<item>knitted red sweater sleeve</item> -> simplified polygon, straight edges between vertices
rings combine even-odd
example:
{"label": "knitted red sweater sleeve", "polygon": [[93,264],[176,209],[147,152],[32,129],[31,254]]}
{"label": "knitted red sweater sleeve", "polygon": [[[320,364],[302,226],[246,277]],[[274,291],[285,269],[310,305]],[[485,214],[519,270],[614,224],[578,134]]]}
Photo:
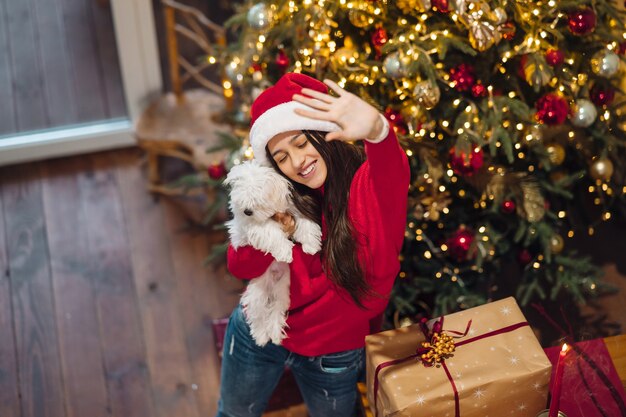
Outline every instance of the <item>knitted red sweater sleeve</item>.
{"label": "knitted red sweater sleeve", "polygon": [[261,251],[256,249],[251,246],[243,246],[235,249],[229,244],[227,255],[227,267],[231,274],[237,278],[242,279],[250,279],[258,277],[264,273],[270,265],[274,259],[270,254],[266,254]]}

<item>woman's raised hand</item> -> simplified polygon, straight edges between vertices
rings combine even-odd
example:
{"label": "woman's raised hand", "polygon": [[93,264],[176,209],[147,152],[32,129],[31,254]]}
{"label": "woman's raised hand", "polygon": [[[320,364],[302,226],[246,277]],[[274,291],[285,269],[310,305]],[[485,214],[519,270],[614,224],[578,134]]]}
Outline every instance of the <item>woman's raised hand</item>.
{"label": "woman's raised hand", "polygon": [[296,113],[305,117],[333,122],[340,126],[341,130],[335,132],[331,132],[326,135],[326,140],[339,140],[350,141],[367,138],[372,139],[376,138],[382,133],[383,123],[378,110],[354,94],[346,91],[333,81],[324,79],[325,84],[329,86],[339,97],[336,97],[310,89],[302,89],[302,94],[295,94],[292,99],[307,106],[311,109],[295,109]]}

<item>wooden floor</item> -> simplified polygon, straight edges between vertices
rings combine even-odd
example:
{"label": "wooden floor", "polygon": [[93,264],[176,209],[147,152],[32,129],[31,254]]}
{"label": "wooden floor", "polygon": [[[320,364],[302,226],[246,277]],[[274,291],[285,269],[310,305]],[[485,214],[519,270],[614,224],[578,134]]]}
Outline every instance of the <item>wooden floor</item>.
{"label": "wooden floor", "polygon": [[0,312],[0,417],[98,417],[102,416],[137,417],[207,417],[215,414],[218,388],[218,364],[211,329],[211,319],[228,315],[237,302],[242,284],[225,275],[223,268],[203,268],[202,261],[209,252],[212,237],[204,231],[191,228],[178,209],[164,199],[156,201],[145,192],[145,179],[138,150],[130,149],[0,168]]}

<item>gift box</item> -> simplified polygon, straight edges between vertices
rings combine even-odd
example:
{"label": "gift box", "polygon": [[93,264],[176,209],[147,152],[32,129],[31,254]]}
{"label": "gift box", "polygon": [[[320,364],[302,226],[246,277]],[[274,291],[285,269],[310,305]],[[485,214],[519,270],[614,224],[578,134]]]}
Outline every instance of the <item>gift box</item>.
{"label": "gift box", "polygon": [[539,411],[546,408],[551,365],[513,297],[410,326],[366,336],[367,379],[368,399],[375,416],[471,417],[500,416],[535,417]]}
{"label": "gift box", "polygon": [[[626,416],[626,395],[620,379],[603,339],[597,339],[576,343],[571,346],[569,352],[564,359],[564,364],[559,409],[569,417],[609,417]],[[554,347],[545,350],[550,361],[556,365],[561,347]]]}

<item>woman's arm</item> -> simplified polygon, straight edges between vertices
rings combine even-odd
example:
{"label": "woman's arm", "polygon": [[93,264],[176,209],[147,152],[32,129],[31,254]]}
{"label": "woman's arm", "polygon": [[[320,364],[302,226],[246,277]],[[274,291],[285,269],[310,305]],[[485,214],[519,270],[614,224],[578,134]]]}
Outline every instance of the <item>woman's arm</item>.
{"label": "woman's arm", "polygon": [[242,279],[252,279],[258,277],[264,273],[270,265],[274,259],[270,254],[266,254],[261,251],[256,249],[251,246],[242,246],[236,249],[229,245],[227,255],[227,266],[231,274],[237,278]]}

